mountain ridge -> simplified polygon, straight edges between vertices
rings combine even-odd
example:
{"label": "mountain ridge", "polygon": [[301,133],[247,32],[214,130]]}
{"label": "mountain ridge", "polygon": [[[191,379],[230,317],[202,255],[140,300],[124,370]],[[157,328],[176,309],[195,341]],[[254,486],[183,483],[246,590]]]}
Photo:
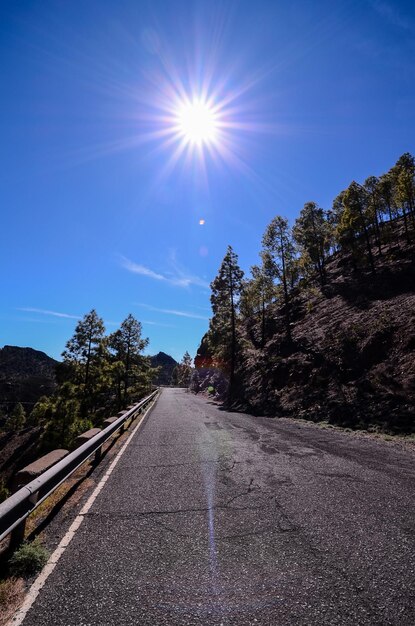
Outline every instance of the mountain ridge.
{"label": "mountain ridge", "polygon": [[34,404],[42,395],[49,395],[53,393],[56,387],[56,368],[58,361],[48,356],[45,352],[28,347],[6,345],[0,349],[0,406],[7,407],[17,402],[30,406]]}

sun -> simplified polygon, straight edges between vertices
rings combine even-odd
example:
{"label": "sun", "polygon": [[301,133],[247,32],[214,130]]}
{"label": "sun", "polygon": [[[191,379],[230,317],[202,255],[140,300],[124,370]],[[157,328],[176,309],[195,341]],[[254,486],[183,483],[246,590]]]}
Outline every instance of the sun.
{"label": "sun", "polygon": [[200,98],[192,98],[194,99],[179,103],[176,114],[176,128],[179,135],[184,142],[188,144],[200,147],[205,144],[213,144],[217,142],[219,130],[219,121],[214,106]]}

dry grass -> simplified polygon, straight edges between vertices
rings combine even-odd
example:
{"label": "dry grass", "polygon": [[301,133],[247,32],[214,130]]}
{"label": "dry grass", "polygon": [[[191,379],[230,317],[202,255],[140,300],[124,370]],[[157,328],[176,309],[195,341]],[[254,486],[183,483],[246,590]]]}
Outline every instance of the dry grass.
{"label": "dry grass", "polygon": [[410,450],[415,450],[415,433],[406,435],[386,433],[378,430],[358,429],[352,429],[334,424],[330,424],[327,420],[321,420],[316,422],[302,418],[282,417],[278,420],[288,422],[292,424],[300,423],[305,426],[311,428],[324,429],[328,429],[342,433],[346,433],[354,437],[370,439],[380,440],[406,448]]}
{"label": "dry grass", "polygon": [[0,626],[4,626],[13,615],[19,606],[23,599],[25,591],[25,585],[22,578],[11,577],[0,582]]}
{"label": "dry grass", "polygon": [[86,477],[91,468],[89,463],[85,463],[82,467],[77,470],[74,474],[52,493],[45,501],[41,503],[27,519],[25,536],[29,536],[63,499],[78,482],[83,481],[64,505],[65,506],[70,502],[71,509],[79,501],[84,494],[86,490],[95,485],[95,481]]}

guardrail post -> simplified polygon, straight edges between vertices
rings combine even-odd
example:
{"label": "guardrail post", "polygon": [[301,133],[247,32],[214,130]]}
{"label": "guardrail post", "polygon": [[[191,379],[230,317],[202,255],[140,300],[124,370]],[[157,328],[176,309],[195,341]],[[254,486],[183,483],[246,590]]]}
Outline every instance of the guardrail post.
{"label": "guardrail post", "polygon": [[100,462],[102,454],[102,446],[100,446],[96,451],[94,457],[94,464],[98,464]]}
{"label": "guardrail post", "polygon": [[39,493],[37,490],[36,492],[32,493],[33,494],[29,497],[29,501],[34,505],[36,505],[38,499]]}
{"label": "guardrail post", "polygon": [[14,528],[10,535],[9,549],[13,551],[17,548],[23,543],[25,535],[26,521],[26,517],[19,525]]}

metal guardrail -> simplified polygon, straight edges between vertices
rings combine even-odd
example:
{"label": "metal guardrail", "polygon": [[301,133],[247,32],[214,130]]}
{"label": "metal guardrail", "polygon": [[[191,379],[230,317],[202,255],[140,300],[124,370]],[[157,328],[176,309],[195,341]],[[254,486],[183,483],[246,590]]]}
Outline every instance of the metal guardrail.
{"label": "metal guardrail", "polygon": [[15,546],[22,542],[24,537],[26,519],[29,515],[33,511],[86,461],[95,453],[99,460],[102,445],[116,432],[124,426],[126,422],[137,415],[154,399],[158,392],[157,390],[128,410],[110,425],[90,440],[75,450],[48,470],[21,488],[14,494],[0,504],[0,541],[12,532],[10,545]]}

